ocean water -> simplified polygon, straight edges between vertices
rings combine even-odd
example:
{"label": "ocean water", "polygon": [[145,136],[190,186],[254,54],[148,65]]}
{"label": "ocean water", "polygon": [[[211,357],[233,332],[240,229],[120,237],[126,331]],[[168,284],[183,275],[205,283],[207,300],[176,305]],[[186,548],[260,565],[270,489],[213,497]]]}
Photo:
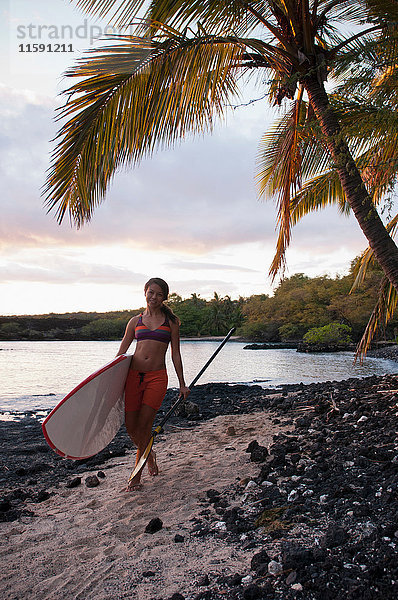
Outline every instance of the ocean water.
{"label": "ocean water", "polygon": [[[39,341],[35,342],[0,342],[0,411],[4,413],[44,410],[52,409],[62,398],[87,376],[114,358],[120,342],[92,341]],[[349,352],[330,354],[311,354],[297,353],[294,349],[244,350],[244,343],[228,342],[197,383],[219,382],[257,384],[267,388],[289,383],[308,383],[394,373],[398,373],[398,363],[383,359],[367,358],[363,365],[353,363],[353,354]],[[190,383],[220,343],[211,341],[182,341],[181,346],[186,382]],[[168,350],[167,361],[169,376],[169,387],[177,387],[177,381]]]}

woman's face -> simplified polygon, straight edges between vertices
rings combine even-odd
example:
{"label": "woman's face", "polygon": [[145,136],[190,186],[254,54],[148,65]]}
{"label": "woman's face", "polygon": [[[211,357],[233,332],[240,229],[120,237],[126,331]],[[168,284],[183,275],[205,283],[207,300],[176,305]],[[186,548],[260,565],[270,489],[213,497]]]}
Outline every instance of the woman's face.
{"label": "woman's face", "polygon": [[164,299],[162,290],[159,285],[155,284],[150,284],[145,292],[145,296],[148,307],[155,308],[160,307]]}

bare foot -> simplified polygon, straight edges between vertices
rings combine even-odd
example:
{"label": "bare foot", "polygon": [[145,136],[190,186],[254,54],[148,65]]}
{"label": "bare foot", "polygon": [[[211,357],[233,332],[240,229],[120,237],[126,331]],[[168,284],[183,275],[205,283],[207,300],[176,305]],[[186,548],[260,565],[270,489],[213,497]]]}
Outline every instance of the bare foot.
{"label": "bare foot", "polygon": [[141,473],[138,473],[136,476],[131,479],[128,480],[127,486],[125,491],[136,491],[141,489],[142,488],[141,479]]}
{"label": "bare foot", "polygon": [[127,483],[127,485],[121,489],[120,488],[120,493],[128,492],[137,491],[141,490],[143,488],[143,484],[139,483]]}
{"label": "bare foot", "polygon": [[156,460],[156,455],[155,453],[152,449],[149,455],[147,463],[148,465],[148,470],[151,476],[156,476],[160,473],[159,472],[158,466]]}
{"label": "bare foot", "polygon": [[137,483],[129,482],[126,487],[123,491],[130,492],[134,491],[138,491],[142,489],[143,487],[144,486],[140,483]]}

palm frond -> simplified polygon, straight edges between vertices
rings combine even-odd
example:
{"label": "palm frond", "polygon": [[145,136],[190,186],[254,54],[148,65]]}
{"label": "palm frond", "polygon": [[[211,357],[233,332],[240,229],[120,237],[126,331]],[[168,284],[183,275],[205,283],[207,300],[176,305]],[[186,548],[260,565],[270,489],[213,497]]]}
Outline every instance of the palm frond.
{"label": "palm frond", "polygon": [[286,161],[292,160],[292,150],[294,150],[298,139],[299,133],[300,111],[302,123],[305,117],[305,108],[302,102],[302,95],[300,98],[292,102],[289,109],[275,124],[269,131],[264,134],[260,142],[257,160],[258,170],[256,177],[259,187],[260,196],[272,196],[276,190],[279,192],[289,179],[290,168],[286,167]]}
{"label": "palm frond", "polygon": [[[143,19],[136,32],[143,35],[156,33],[158,23],[177,28],[197,27],[199,22],[209,33],[225,34],[232,33],[240,35],[244,32],[247,36],[258,24],[258,19],[248,9],[247,3],[237,0],[232,0],[220,2],[220,0],[153,0],[149,2],[142,0],[76,0],[77,6],[86,13],[108,20],[116,26],[123,28],[132,24],[140,15]],[[269,2],[256,2],[256,8],[263,16],[270,17]]]}
{"label": "palm frond", "polygon": [[175,1],[171,0],[153,0],[150,5],[148,12],[148,17],[154,21],[169,24],[174,27],[179,28],[196,26],[198,22],[203,26],[206,31],[215,34],[224,34],[234,32],[234,34],[239,35],[244,31],[246,35],[258,24],[258,20],[248,11],[245,3],[240,0],[230,0],[226,2],[221,2],[218,0],[193,0],[189,1],[179,0]]}
{"label": "palm frond", "polygon": [[106,19],[112,25],[123,28],[131,24],[134,19],[136,19],[144,5],[146,4],[146,0],[76,0],[75,2],[78,8],[84,12],[102,19]]}
{"label": "palm frond", "polygon": [[367,10],[363,3],[359,0],[332,0],[320,3],[317,15],[317,21],[322,22],[326,18],[332,22],[346,21],[352,24],[356,24],[360,25],[367,16]]}
{"label": "palm frond", "polygon": [[369,246],[362,254],[359,259],[355,265],[353,272],[354,277],[354,281],[351,288],[350,293],[352,293],[361,286],[362,286],[365,280],[368,271],[371,266],[375,266],[377,263],[373,251]]}
{"label": "palm frond", "polygon": [[[354,291],[360,287],[364,282],[366,276],[370,266],[377,264],[372,248],[368,247],[363,253],[359,260],[355,266],[354,270],[354,274],[355,278],[350,293]],[[387,231],[389,232],[392,237],[394,237],[396,233],[398,225],[398,214],[392,218],[386,226]]]}
{"label": "palm frond", "polygon": [[398,57],[398,26],[392,27],[391,25],[379,31],[353,40],[338,52],[335,58],[333,66],[333,75],[344,83],[342,88],[351,93],[357,93],[361,90],[367,90],[366,94],[374,94],[374,78],[381,74],[383,75],[388,69],[396,69]]}
{"label": "palm frond", "polygon": [[384,329],[393,315],[396,308],[398,297],[397,292],[385,275],[382,279],[378,295],[378,299],[368,322],[363,335],[356,349],[355,360],[359,359],[362,362],[369,348],[374,337],[380,330]]}
{"label": "palm frond", "polygon": [[369,11],[368,20],[376,22],[381,22],[389,27],[393,26],[398,24],[398,4],[397,0],[367,0],[367,6]]}
{"label": "palm frond", "polygon": [[[348,216],[351,210],[344,193],[337,171],[331,168],[322,173],[311,178],[307,179],[300,190],[292,196],[290,209],[291,219],[291,227],[296,226],[301,219],[312,212],[322,210],[330,205],[337,205],[341,214]],[[357,159],[357,164],[363,174],[365,179],[369,185],[375,203],[380,201],[387,187],[387,182],[383,178],[385,175],[385,167],[380,169],[378,173],[379,180],[376,182],[374,174],[372,179],[368,176],[369,166],[369,160],[372,155],[370,150]],[[398,221],[398,216],[390,221],[386,229],[393,235]],[[319,161],[314,154],[315,164],[320,165]],[[330,160],[326,152],[323,160]],[[280,243],[277,247],[277,256],[279,251]],[[370,249],[369,251],[373,258],[373,253]],[[397,169],[395,164],[395,174]]]}
{"label": "palm frond", "polygon": [[[308,103],[301,100],[300,104],[295,102],[290,112],[286,113],[262,139],[259,147],[257,176],[260,194],[269,197],[277,195],[279,232],[275,255],[269,272],[274,276],[285,265],[285,254],[290,241],[291,229],[304,215],[333,203],[338,203],[341,211],[346,214],[349,210],[337,172],[333,171],[330,155],[319,127],[309,111]],[[302,180],[307,181],[303,186]]]}
{"label": "palm frond", "polygon": [[212,127],[214,114],[222,115],[230,97],[238,93],[236,82],[236,70],[243,52],[242,46],[227,40],[174,38],[158,43],[140,38],[125,37],[121,45],[105,47],[99,51],[94,51],[91,60],[82,60],[76,68],[67,73],[72,77],[87,77],[64,92],[71,97],[60,112],[60,118],[69,118],[58,133],[59,142],[54,152],[52,166],[46,181],[45,193],[49,210],[55,210],[59,222],[67,212],[78,226],[90,219],[95,206],[102,201],[107,187],[116,169],[123,163],[138,162],[143,156],[150,155],[155,148],[173,144],[189,132],[202,132]]}
{"label": "palm frond", "polygon": [[292,226],[294,226],[305,216],[312,212],[325,209],[328,206],[337,204],[339,209],[340,213],[347,216],[350,212],[350,208],[346,200],[337,172],[333,169],[312,178],[305,183],[300,191],[296,194],[292,200],[291,219]]}
{"label": "palm frond", "polygon": [[374,203],[379,204],[384,198],[386,194],[393,188],[397,181],[398,173],[398,139],[393,140],[386,140],[385,145],[379,145],[375,144],[372,148],[362,155],[361,160],[363,164],[362,174],[362,178],[372,196]]}
{"label": "palm frond", "polygon": [[[364,359],[374,337],[380,330],[384,329],[389,321],[392,317],[396,308],[398,297],[396,290],[386,276],[382,276],[377,301],[368,322],[363,335],[357,347],[356,351],[355,360],[359,358],[361,362]],[[377,264],[372,248],[368,247],[364,252],[355,266],[354,271],[355,278],[350,293],[359,288],[364,282],[370,268]],[[394,237],[398,227],[398,213],[389,222],[386,227],[391,236]]]}
{"label": "palm frond", "polygon": [[278,251],[270,269],[270,273],[274,278],[284,262],[285,250],[290,240],[291,216],[291,197],[301,186],[301,168],[300,135],[300,125],[305,118],[306,111],[302,104],[302,89],[297,99],[292,104],[291,113],[270,132],[264,135],[261,141],[258,159],[259,169],[257,174],[260,196],[266,194],[272,196],[276,191],[278,195],[278,223],[280,231],[277,244]]}
{"label": "palm frond", "polygon": [[372,140],[376,139],[381,140],[390,137],[396,137],[398,133],[398,121],[396,117],[396,108],[392,102],[390,105],[384,103],[378,104],[377,99],[357,97],[352,99],[339,93],[331,96],[331,103],[338,114],[341,125],[345,133],[350,140],[355,139],[361,140],[363,139]]}
{"label": "palm frond", "polygon": [[[340,122],[345,135],[348,140],[351,151],[356,158],[356,162],[361,171],[362,177],[375,203],[379,202],[385,193],[396,181],[398,170],[398,126],[397,111],[398,103],[394,95],[389,94],[387,100],[384,95],[385,90],[376,91],[373,85],[371,91],[366,97],[360,96],[351,97],[339,91],[331,97],[331,104],[339,116]],[[394,74],[390,73],[391,85],[397,87],[397,68]],[[380,87],[384,86],[381,82]]]}
{"label": "palm frond", "polygon": [[[388,109],[377,110],[374,106],[347,101],[348,107],[344,105],[344,98],[331,97],[332,105],[341,118],[341,123],[350,141],[351,150],[357,155],[356,163],[362,174],[375,203],[379,202],[396,177],[398,169],[397,152],[398,136],[386,126],[386,120],[394,119],[397,125],[395,112]],[[290,219],[290,228],[286,227],[286,221],[281,221],[275,256],[271,268],[271,273],[285,265],[285,253],[290,241],[290,230],[305,216],[314,211],[324,209],[327,205],[337,204],[341,214],[349,215],[350,210],[337,172],[333,167],[327,147],[325,147],[321,133],[311,120],[307,119],[300,124],[300,173],[304,183],[301,188],[291,192],[289,209]],[[283,196],[286,182],[283,169],[287,167],[290,155],[289,142],[295,124],[291,114],[281,118],[274,128],[263,137],[260,157],[261,169],[258,175],[261,182],[260,191],[270,196],[279,192],[287,202],[287,195]]]}

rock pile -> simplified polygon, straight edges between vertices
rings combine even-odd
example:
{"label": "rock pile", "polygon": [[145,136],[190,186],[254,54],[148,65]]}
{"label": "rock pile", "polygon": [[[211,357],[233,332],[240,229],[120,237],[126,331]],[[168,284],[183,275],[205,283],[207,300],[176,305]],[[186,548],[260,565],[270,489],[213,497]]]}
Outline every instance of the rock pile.
{"label": "rock pile", "polygon": [[[233,582],[213,581],[211,598],[280,598],[286,600],[297,598],[328,600],[356,599],[360,600],[393,599],[398,597],[398,450],[396,435],[398,407],[398,382],[395,376],[312,385],[271,400],[269,406],[278,419],[287,416],[294,418],[294,431],[278,434],[269,450],[270,456],[264,456],[257,478],[246,483],[242,490],[242,482],[226,492],[209,491],[203,500],[211,509],[202,511],[202,519],[194,523],[192,535],[217,535],[254,553],[251,560],[252,575],[248,585],[242,585],[243,574],[237,574]],[[247,449],[250,453],[260,445],[254,440]]]}

